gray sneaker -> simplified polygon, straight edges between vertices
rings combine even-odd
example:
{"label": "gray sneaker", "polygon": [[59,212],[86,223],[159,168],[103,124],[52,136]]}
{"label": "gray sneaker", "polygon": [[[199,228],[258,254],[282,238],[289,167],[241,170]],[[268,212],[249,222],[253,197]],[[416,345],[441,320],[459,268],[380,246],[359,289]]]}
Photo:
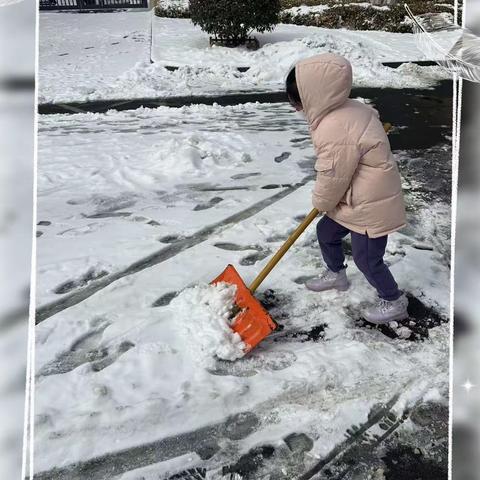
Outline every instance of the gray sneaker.
{"label": "gray sneaker", "polygon": [[347,278],[346,273],[346,268],[343,269],[336,273],[332,271],[327,268],[319,277],[307,281],[305,284],[308,289],[313,291],[318,292],[334,289],[341,291],[345,291],[349,289],[350,284]]}
{"label": "gray sneaker", "polygon": [[389,301],[382,299],[375,306],[368,309],[363,312],[363,316],[368,322],[379,325],[382,324],[387,324],[392,321],[400,321],[408,318],[408,314],[407,310],[408,304],[408,300],[404,293],[397,300]]}

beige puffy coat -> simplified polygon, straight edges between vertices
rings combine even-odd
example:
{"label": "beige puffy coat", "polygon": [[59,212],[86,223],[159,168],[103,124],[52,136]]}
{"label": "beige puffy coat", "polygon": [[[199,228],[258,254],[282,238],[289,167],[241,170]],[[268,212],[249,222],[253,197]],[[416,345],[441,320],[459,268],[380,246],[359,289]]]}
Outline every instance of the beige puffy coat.
{"label": "beige puffy coat", "polygon": [[352,67],[344,57],[328,53],[319,55],[300,61],[296,66],[297,85],[305,114],[307,118],[317,159],[315,165],[317,177],[313,192],[313,205],[338,223],[355,232],[365,234],[372,238],[383,236],[402,228],[406,225],[405,209],[399,172],[386,134],[375,109],[358,101],[348,98],[352,87]]}

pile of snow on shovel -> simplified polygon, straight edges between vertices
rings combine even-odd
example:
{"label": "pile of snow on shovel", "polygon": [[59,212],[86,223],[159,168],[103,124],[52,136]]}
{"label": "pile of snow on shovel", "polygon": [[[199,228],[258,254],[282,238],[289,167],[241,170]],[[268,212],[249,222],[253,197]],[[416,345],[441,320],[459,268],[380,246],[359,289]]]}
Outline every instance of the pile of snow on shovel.
{"label": "pile of snow on shovel", "polygon": [[175,313],[176,328],[184,339],[186,346],[196,360],[208,365],[216,357],[225,360],[234,361],[244,356],[245,345],[240,336],[230,328],[234,318],[232,313],[235,303],[236,286],[222,282],[214,285],[202,284],[185,289],[173,299],[170,306]]}

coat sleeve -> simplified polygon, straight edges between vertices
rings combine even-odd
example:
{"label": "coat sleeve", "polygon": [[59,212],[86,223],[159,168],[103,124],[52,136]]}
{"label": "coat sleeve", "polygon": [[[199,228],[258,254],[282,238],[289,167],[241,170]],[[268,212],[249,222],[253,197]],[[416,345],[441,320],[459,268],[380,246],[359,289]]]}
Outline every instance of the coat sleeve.
{"label": "coat sleeve", "polygon": [[358,145],[348,144],[334,144],[330,143],[317,149],[317,159],[315,164],[316,176],[316,181],[314,186],[312,200],[313,206],[321,212],[327,212],[335,208],[340,201],[344,196],[351,183],[352,179],[361,157],[360,149]]}

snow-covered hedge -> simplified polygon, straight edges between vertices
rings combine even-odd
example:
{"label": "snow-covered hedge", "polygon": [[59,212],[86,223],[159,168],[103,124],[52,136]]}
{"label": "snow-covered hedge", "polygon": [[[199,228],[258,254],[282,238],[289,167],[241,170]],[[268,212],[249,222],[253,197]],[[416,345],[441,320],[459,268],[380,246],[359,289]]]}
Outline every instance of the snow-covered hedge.
{"label": "snow-covered hedge", "polygon": [[[397,4],[381,6],[370,4],[366,2],[341,2],[330,0],[283,0],[283,5],[290,5],[289,9],[283,10],[280,15],[280,22],[282,23],[329,28],[345,28],[355,30],[378,30],[407,33],[412,31],[410,23],[406,19],[406,12],[403,4]],[[409,5],[414,14],[452,12],[449,4],[439,4],[434,1],[426,0],[410,0]],[[320,9],[313,7],[314,3],[328,4],[328,8]],[[308,5],[297,8],[298,4],[312,4],[310,9]]]}
{"label": "snow-covered hedge", "polygon": [[227,40],[232,46],[243,44],[247,39],[252,31],[262,32],[270,30],[278,23],[280,8],[280,0],[244,0],[236,2],[229,0],[190,0],[189,4],[189,8],[192,21],[195,25],[199,25],[204,31],[211,35],[216,39]]}
{"label": "snow-covered hedge", "polygon": [[[279,23],[330,28],[345,28],[355,30],[380,30],[394,32],[411,32],[411,25],[406,19],[406,13],[402,1],[391,0],[280,0],[281,10],[279,17]],[[164,17],[183,18],[190,18],[189,0],[157,0],[156,15]],[[434,0],[410,0],[408,3],[414,14],[435,13],[453,13],[454,0],[444,0],[440,3]],[[234,9],[232,2],[225,2],[232,13]],[[214,0],[210,0],[212,4],[223,3]],[[263,2],[256,2],[251,2],[261,4]],[[461,7],[459,14],[461,18]],[[193,0],[197,2],[202,0]]]}
{"label": "snow-covered hedge", "polygon": [[400,0],[281,0],[282,9],[286,9],[294,7],[305,6],[312,6],[325,5],[329,6],[342,5],[347,6],[353,3],[366,4],[371,4],[377,6],[388,6],[404,2]]}
{"label": "snow-covered hedge", "polygon": [[189,5],[189,0],[156,0],[155,9],[155,15],[162,17],[175,18],[190,18]]}

